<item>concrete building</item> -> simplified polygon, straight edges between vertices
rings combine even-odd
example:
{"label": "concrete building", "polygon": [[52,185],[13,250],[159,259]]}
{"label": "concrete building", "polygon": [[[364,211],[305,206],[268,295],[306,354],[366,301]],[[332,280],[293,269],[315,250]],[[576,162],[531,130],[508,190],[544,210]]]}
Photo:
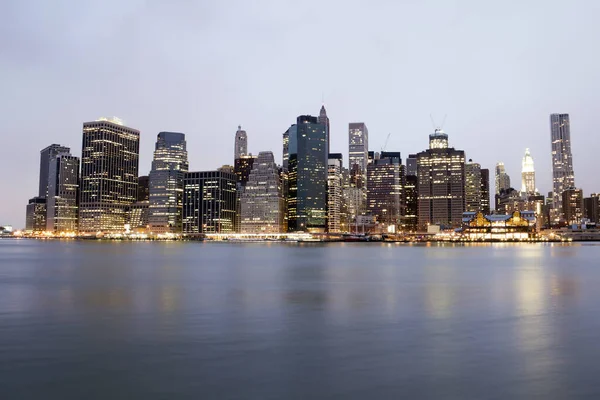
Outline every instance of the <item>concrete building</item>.
{"label": "concrete building", "polygon": [[79,203],[78,199],[80,159],[71,155],[62,153],[55,156],[49,161],[48,176],[48,193],[46,201],[46,207],[47,211],[46,220],[46,230],[53,233],[70,232],[76,232],[78,229],[78,219]]}
{"label": "concrete building", "polygon": [[126,220],[126,209],[137,200],[138,188],[139,146],[140,131],[124,126],[120,120],[102,118],[96,121],[84,123],[82,147],[79,222],[79,231],[88,233],[103,232],[115,233],[124,231]]}
{"label": "concrete building", "polygon": [[580,224],[582,220],[584,211],[583,194],[582,189],[568,188],[564,190],[563,189],[561,202],[562,206],[562,214],[564,218],[564,222],[569,225]]}
{"label": "concrete building", "polygon": [[184,174],[183,230],[184,234],[192,235],[206,233],[233,233],[236,216],[237,199],[236,188],[236,175],[228,172],[216,171],[208,171],[204,172],[188,172]]}
{"label": "concrete building", "polygon": [[342,217],[341,219],[342,207],[343,179],[342,173],[343,167],[342,153],[336,153],[334,154],[329,154],[328,162],[327,195],[327,210],[328,232],[333,233],[337,233],[342,232]]}
{"label": "concrete building", "polygon": [[234,162],[241,157],[248,154],[247,139],[247,135],[245,130],[242,130],[241,126],[238,126],[238,130],[237,130],[235,135],[234,154]]}
{"label": "concrete building", "polygon": [[405,210],[402,194],[403,185],[405,176],[404,165],[403,167],[400,152],[381,152],[379,159],[374,159],[372,164],[368,165],[367,170],[367,210],[369,214],[375,217],[377,223],[387,226],[393,226],[393,232],[400,227]]}
{"label": "concrete building", "polygon": [[26,226],[25,230],[29,232],[42,232],[46,230],[46,216],[47,212],[46,207],[46,198],[38,196],[30,199],[26,209]]}
{"label": "concrete building", "polygon": [[553,185],[553,202],[552,223],[555,224],[560,222],[570,220],[564,214],[563,199],[562,195],[564,191],[575,186],[571,147],[570,120],[568,114],[550,114],[550,120],[552,153]]}
{"label": "concrete building", "polygon": [[240,197],[241,201],[241,233],[278,233],[283,231],[284,213],[284,202],[282,194],[281,180],[278,167],[275,163],[273,153],[271,152],[260,152],[254,163],[245,186]]}
{"label": "concrete building", "polygon": [[482,186],[481,165],[472,161],[471,158],[465,165],[465,212],[477,212],[482,211],[482,194],[481,192]]}
{"label": "concrete building", "polygon": [[153,160],[149,177],[149,220],[150,230],[155,234],[174,233],[182,233],[183,182],[183,176],[189,167],[185,136],[183,133],[171,132],[160,132],[157,136]]}
{"label": "concrete building", "polygon": [[465,155],[464,151],[448,147],[448,135],[440,129],[436,129],[434,133],[429,136],[429,149],[417,154],[418,198],[418,224],[420,229],[425,229],[431,224],[456,228],[460,227],[465,206]]}

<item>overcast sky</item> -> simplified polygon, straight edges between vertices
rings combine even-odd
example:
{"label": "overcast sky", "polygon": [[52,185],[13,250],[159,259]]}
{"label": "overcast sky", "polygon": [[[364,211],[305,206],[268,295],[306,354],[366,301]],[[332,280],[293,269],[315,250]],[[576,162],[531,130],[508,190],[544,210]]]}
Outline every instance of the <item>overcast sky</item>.
{"label": "overcast sky", "polygon": [[495,163],[503,160],[516,188],[520,187],[521,158],[528,146],[535,161],[537,186],[544,193],[551,189],[551,170],[549,113],[570,113],[576,184],[587,194],[600,190],[596,159],[600,140],[597,127],[600,85],[599,73],[600,1],[404,1],[250,0],[238,1],[146,0],[4,0],[0,2],[0,124],[2,140],[0,223],[24,227],[26,202],[38,192],[39,150],[53,142],[70,146],[74,155],[81,156],[82,122],[115,115],[141,131],[140,175],[148,173],[156,134],[163,129],[186,133],[191,170],[208,170],[232,163],[234,136],[238,123],[248,132],[249,152],[272,150],[281,161],[281,135],[299,114],[317,115],[323,98],[331,121],[331,152],[342,152],[347,162],[349,122],[365,121],[369,129],[371,150],[379,151],[389,133],[388,151],[401,151],[403,156],[426,149],[432,127],[430,113],[440,124],[446,114],[445,128],[452,146],[465,150],[468,157],[493,170]]}

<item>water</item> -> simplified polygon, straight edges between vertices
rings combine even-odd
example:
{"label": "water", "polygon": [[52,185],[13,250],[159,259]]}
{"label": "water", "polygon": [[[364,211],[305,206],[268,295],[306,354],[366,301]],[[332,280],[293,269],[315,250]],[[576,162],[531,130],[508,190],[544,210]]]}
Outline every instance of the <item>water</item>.
{"label": "water", "polygon": [[600,383],[597,379],[600,325],[600,247],[593,245],[546,245],[416,246],[389,244],[311,244],[121,243],[0,240],[0,396],[4,399],[54,398],[99,399],[119,398],[134,399],[183,398],[205,399],[418,398],[469,399],[600,398]]}

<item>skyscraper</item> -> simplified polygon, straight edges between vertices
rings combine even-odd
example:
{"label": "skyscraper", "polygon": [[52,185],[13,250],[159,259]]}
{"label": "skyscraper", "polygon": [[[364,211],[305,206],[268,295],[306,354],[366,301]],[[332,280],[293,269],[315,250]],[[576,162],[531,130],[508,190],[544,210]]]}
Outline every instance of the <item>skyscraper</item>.
{"label": "skyscraper", "polygon": [[353,175],[360,174],[362,178],[358,180],[364,184],[366,182],[366,178],[368,161],[368,130],[365,124],[361,122],[359,123],[349,123],[349,161],[348,168]]}
{"label": "skyscraper", "polygon": [[553,209],[552,224],[567,219],[561,213],[563,209],[563,198],[562,194],[566,189],[575,187],[574,174],[572,160],[570,130],[570,122],[568,114],[550,114],[552,153],[553,177]]}
{"label": "skyscraper", "polygon": [[377,222],[386,225],[396,227],[402,223],[401,218],[404,213],[404,205],[402,197],[402,191],[405,175],[400,152],[382,152],[379,158],[374,160],[367,168],[368,173],[367,182],[367,209],[369,213],[375,217]]}
{"label": "skyscraper", "polygon": [[584,214],[583,191],[580,189],[572,188],[568,188],[563,191],[561,196],[562,198],[562,212],[564,220],[567,224],[572,225],[581,223]]}
{"label": "skyscraper", "polygon": [[417,158],[416,154],[409,154],[409,155],[406,160],[406,174],[407,176],[411,175],[416,176],[417,174]]}
{"label": "skyscraper", "polygon": [[265,152],[260,152],[254,163],[245,186],[240,196],[241,200],[241,233],[275,233],[282,232],[284,204],[282,193],[281,181],[278,168],[275,162],[273,152],[267,151]]}
{"label": "skyscraper", "polygon": [[462,216],[465,206],[465,155],[464,151],[448,147],[448,135],[440,129],[436,129],[434,133],[429,136],[429,149],[417,154],[418,196],[418,223],[422,230],[429,224],[439,224],[446,227],[459,227],[462,222]]}
{"label": "skyscraper", "polygon": [[233,233],[236,216],[237,199],[236,190],[236,175],[230,172],[218,171],[207,171],[205,172],[186,172],[184,178],[183,232],[190,235],[205,233]]}
{"label": "skyscraper", "polygon": [[48,170],[50,161],[58,154],[70,154],[70,148],[68,147],[57,144],[53,144],[45,148],[40,151],[40,162],[39,185],[39,192],[38,197],[46,198],[47,194],[48,178]]}
{"label": "skyscraper", "polygon": [[326,129],[327,147],[327,152],[329,155],[330,151],[330,122],[325,109],[324,105],[322,105],[319,115],[318,119],[318,123],[324,125]]}
{"label": "skyscraper", "polygon": [[290,129],[289,142],[289,166],[288,215],[288,231],[294,232],[299,231],[324,232],[327,228],[327,163],[328,157],[327,148],[326,127],[318,122],[316,117],[304,115],[297,117],[296,130]]}
{"label": "skyscraper", "polygon": [[504,163],[502,162],[497,162],[495,169],[495,194],[500,194],[501,190],[507,190],[511,188],[510,179],[509,175],[506,173]]}
{"label": "skyscraper", "polygon": [[525,194],[535,194],[536,192],[535,175],[534,162],[529,150],[529,148],[526,148],[522,163],[522,179],[521,192]]}
{"label": "skyscraper", "polygon": [[481,169],[481,210],[484,215],[489,215],[491,211],[490,206],[490,178],[489,169]]}
{"label": "skyscraper", "polygon": [[328,161],[327,196],[327,208],[328,232],[333,233],[341,232],[341,215],[343,182],[342,171],[343,166],[341,153],[335,153],[333,154],[329,154]]}
{"label": "skyscraper", "polygon": [[481,167],[479,163],[475,163],[470,159],[465,165],[465,211],[470,212],[477,212],[482,211],[482,202],[481,185],[482,187]]}
{"label": "skyscraper", "polygon": [[246,131],[241,129],[241,126],[238,126],[238,130],[237,130],[235,135],[234,154],[234,161],[244,155],[248,155],[247,144],[247,136]]}
{"label": "skyscraper", "polygon": [[69,154],[62,153],[55,156],[50,160],[48,171],[48,194],[46,204],[47,211],[46,222],[46,230],[54,233],[67,232],[75,232],[78,228],[78,205],[79,173],[80,159]]}
{"label": "skyscraper", "polygon": [[96,121],[83,123],[83,138],[82,145],[79,232],[122,232],[126,221],[125,209],[137,199],[138,180],[139,148],[140,131],[124,126],[120,120],[102,118]]}
{"label": "skyscraper", "polygon": [[188,171],[189,164],[184,133],[168,132],[160,132],[157,136],[151,170],[149,176],[149,223],[151,231],[155,233],[178,233],[182,231],[183,182],[183,174]]}

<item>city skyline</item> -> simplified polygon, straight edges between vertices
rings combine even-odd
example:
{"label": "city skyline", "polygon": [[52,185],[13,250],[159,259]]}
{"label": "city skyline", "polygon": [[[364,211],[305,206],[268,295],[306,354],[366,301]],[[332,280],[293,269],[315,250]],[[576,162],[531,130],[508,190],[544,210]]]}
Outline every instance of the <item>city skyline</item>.
{"label": "city skyline", "polygon": [[[589,51],[599,30],[592,21],[594,3],[579,3],[566,10],[543,3],[523,5],[517,14],[476,3],[460,5],[440,4],[435,8],[418,5],[383,3],[377,7],[323,5],[309,2],[306,7],[278,5],[261,14],[242,3],[227,15],[223,5],[206,5],[208,11],[196,5],[149,5],[142,7],[134,2],[117,8],[109,2],[93,8],[87,4],[70,11],[41,2],[38,7],[24,7],[16,2],[8,8],[7,20],[22,22],[23,28],[10,23],[2,27],[3,36],[15,39],[3,54],[2,70],[8,95],[2,99],[2,107],[10,117],[2,126],[13,154],[6,154],[5,163],[26,162],[21,174],[12,174],[7,167],[0,172],[0,188],[15,188],[0,210],[0,223],[24,226],[23,204],[34,195],[39,150],[54,142],[71,147],[76,158],[79,154],[81,123],[107,114],[121,116],[130,127],[140,130],[140,174],[148,174],[155,135],[161,131],[186,131],[191,170],[213,170],[231,161],[231,133],[241,124],[249,135],[249,152],[272,151],[278,163],[281,158],[280,135],[296,116],[303,114],[317,115],[323,98],[331,126],[331,152],[347,153],[347,123],[362,120],[369,126],[370,150],[379,151],[390,132],[388,147],[405,155],[423,150],[430,130],[429,114],[448,116],[444,129],[451,134],[451,143],[490,171],[501,160],[512,178],[518,180],[523,149],[529,147],[536,160],[536,182],[541,194],[550,191],[552,180],[548,120],[551,113],[569,113],[571,121],[573,162],[578,184],[586,194],[599,191],[593,173],[583,167],[594,162],[592,149],[599,139],[585,132],[594,132],[595,116],[589,104],[597,104],[599,83],[593,79],[598,60]],[[301,43],[327,43],[314,51],[324,62],[299,67],[290,62]],[[379,19],[366,37],[350,31],[335,32],[345,20],[360,16]],[[300,30],[294,22],[313,6],[321,10],[313,31]],[[124,58],[120,65],[90,62],[98,51],[114,51]],[[569,57],[547,62],[547,54],[558,46],[569,49]],[[400,13],[412,16],[404,26],[384,23]],[[210,22],[202,31],[195,28],[192,17],[205,15]],[[151,30],[156,22],[173,32],[173,38]],[[560,19],[564,28],[556,32],[546,21]],[[138,19],[134,30],[124,28],[132,14]],[[100,13],[109,22],[101,27],[92,23]],[[495,33],[509,23],[512,30],[500,38]],[[549,84],[557,78],[569,82],[558,89]],[[364,53],[355,63],[347,63],[348,55]],[[248,15],[259,17],[257,25],[248,24]],[[214,46],[207,38],[219,37]],[[182,46],[173,46],[178,36]],[[24,23],[29,18],[40,23]],[[331,29],[317,29],[327,24]]]}

